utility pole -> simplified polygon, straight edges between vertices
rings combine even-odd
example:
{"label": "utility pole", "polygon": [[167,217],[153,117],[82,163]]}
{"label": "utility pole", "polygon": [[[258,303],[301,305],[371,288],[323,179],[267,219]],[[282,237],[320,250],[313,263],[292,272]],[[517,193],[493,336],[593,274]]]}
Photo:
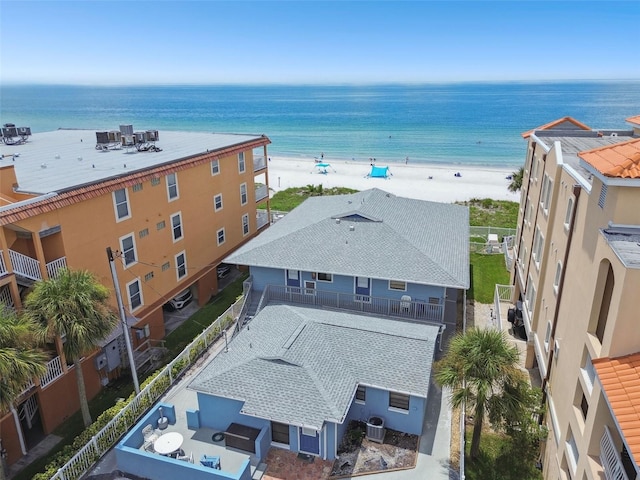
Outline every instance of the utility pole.
{"label": "utility pole", "polygon": [[127,324],[125,312],[120,290],[118,279],[115,266],[113,253],[111,247],[107,247],[106,250],[114,285],[120,318],[123,326],[123,330],[133,381],[136,394],[140,394],[140,389],[135,364],[129,328]]}

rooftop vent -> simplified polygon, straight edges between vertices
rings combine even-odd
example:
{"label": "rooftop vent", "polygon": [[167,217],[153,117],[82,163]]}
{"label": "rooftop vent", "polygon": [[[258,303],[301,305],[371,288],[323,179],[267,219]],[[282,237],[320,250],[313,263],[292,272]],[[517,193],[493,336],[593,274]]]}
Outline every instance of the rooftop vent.
{"label": "rooftop vent", "polygon": [[350,225],[349,230],[351,231],[355,231],[355,225]]}
{"label": "rooftop vent", "polygon": [[340,224],[340,218],[336,218],[335,221],[336,224]]}

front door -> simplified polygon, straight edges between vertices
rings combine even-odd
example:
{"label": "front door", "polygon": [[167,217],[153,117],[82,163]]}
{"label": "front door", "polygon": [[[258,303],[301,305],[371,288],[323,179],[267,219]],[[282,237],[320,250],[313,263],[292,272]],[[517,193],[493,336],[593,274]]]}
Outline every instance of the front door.
{"label": "front door", "polygon": [[355,287],[356,301],[361,302],[367,302],[367,303],[371,301],[370,297],[371,293],[371,279],[366,277],[355,277]]}
{"label": "front door", "polygon": [[300,287],[300,272],[297,270],[286,270],[286,285],[290,287]]}
{"label": "front door", "polygon": [[313,281],[305,281],[304,284],[305,290],[304,288],[304,293],[307,295],[315,295],[316,291],[316,283]]}
{"label": "front door", "polygon": [[306,428],[300,428],[300,452],[312,454],[319,455],[320,451],[320,437],[319,432],[312,429]]}

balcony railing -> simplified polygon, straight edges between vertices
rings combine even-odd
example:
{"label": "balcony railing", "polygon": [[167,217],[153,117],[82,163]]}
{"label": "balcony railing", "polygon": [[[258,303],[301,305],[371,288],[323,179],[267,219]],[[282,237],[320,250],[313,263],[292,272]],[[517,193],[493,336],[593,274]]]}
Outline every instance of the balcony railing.
{"label": "balcony railing", "polygon": [[[13,273],[35,281],[42,280],[42,275],[40,269],[40,264],[38,260],[31,257],[9,249],[9,255],[13,269]],[[56,278],[60,269],[67,267],[66,257],[61,257],[46,264],[46,268],[49,278]],[[0,275],[9,273],[0,250]]]}
{"label": "balcony railing", "polygon": [[253,159],[254,172],[261,170],[265,168],[266,168],[266,160],[264,156],[254,156]]}
{"label": "balcony railing", "polygon": [[266,185],[262,185],[255,188],[255,194],[256,202],[260,201],[268,196],[268,190]]}
{"label": "balcony railing", "polygon": [[600,460],[607,480],[629,480],[621,460],[620,455],[617,450],[614,443],[609,429],[605,425],[605,430],[601,439],[600,444],[601,449],[600,456]]}
{"label": "balcony railing", "polygon": [[260,229],[269,223],[269,215],[267,211],[258,210],[256,214],[257,229]]}
{"label": "balcony railing", "polygon": [[261,302],[261,306],[270,300],[277,300],[301,304],[335,308],[361,312],[376,315],[400,317],[432,322],[442,323],[444,318],[444,310],[443,305],[414,300],[411,301],[334,292],[306,288],[275,285],[267,285]]}
{"label": "balcony railing", "polygon": [[40,382],[42,388],[43,388],[64,374],[61,361],[59,356],[58,356],[51,360],[47,364],[47,372],[41,377]]}

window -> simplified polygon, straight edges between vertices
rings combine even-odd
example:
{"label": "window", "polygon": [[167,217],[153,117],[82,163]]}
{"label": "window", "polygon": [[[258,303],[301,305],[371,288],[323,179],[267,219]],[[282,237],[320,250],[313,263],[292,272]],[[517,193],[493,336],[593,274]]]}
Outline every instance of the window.
{"label": "window", "polygon": [[152,271],[145,274],[145,282],[147,282],[154,278],[154,272]]}
{"label": "window", "polygon": [[160,184],[160,178],[158,177],[153,177],[151,180],[151,184],[152,186],[156,186]]}
{"label": "window", "polygon": [[182,239],[183,237],[183,231],[181,221],[181,212],[178,213],[171,216],[172,231],[174,243]]}
{"label": "window", "polygon": [[218,246],[222,245],[225,241],[225,229],[223,228],[217,231],[217,242]]}
{"label": "window", "polygon": [[543,209],[544,214],[547,215],[548,213],[553,186],[553,181],[546,173],[544,176],[542,191],[540,198],[540,204]]}
{"label": "window", "polygon": [[126,288],[129,301],[130,311],[133,311],[138,308],[143,304],[141,288],[139,279],[136,279],[131,282],[127,283]]}
{"label": "window", "polygon": [[166,176],[167,182],[168,201],[173,201],[179,197],[177,178],[177,173],[171,173]]}
{"label": "window", "polygon": [[535,181],[537,181],[538,176],[537,178],[538,161],[534,156],[532,159],[531,174],[530,178],[534,180]]}
{"label": "window", "polygon": [[407,287],[406,282],[391,280],[389,280],[389,290],[393,290],[406,291]]}
{"label": "window", "polygon": [[531,225],[531,218],[532,208],[531,203],[528,199],[527,201],[526,214],[525,219],[526,217],[526,221],[529,226]]}
{"label": "window", "polygon": [[186,256],[186,252],[181,252],[175,256],[176,265],[177,279],[179,280],[185,277],[187,273]]}
{"label": "window", "polygon": [[214,209],[216,212],[222,209],[223,207],[222,194],[218,194],[214,196]]}
{"label": "window", "polygon": [[539,228],[540,227],[536,227],[532,255],[536,266],[539,270],[541,260],[543,244],[544,242],[544,238]]}
{"label": "window", "polygon": [[123,263],[125,268],[134,264],[137,262],[135,243],[134,237],[133,233],[129,235],[120,238],[120,243]]}
{"label": "window", "polygon": [[149,230],[150,229],[146,228],[140,231],[139,232],[139,238],[143,238],[149,235]]}
{"label": "window", "polygon": [[211,161],[211,173],[212,175],[216,175],[220,173],[220,167],[219,160],[217,159]]}
{"label": "window", "polygon": [[587,350],[585,351],[584,360],[581,369],[581,373],[589,394],[592,392],[595,381],[596,374],[593,366],[591,357]]}
{"label": "window", "polygon": [[405,411],[409,411],[409,396],[404,394],[393,392],[389,392],[389,408],[397,409]]}
{"label": "window", "polygon": [[365,403],[366,401],[366,389],[363,385],[358,385],[356,392],[355,399],[357,403]]}
{"label": "window", "polygon": [[244,183],[240,185],[240,195],[241,205],[243,205],[247,204],[248,199],[247,196],[247,187],[246,183]]}
{"label": "window", "polygon": [[568,229],[572,218],[573,210],[573,198],[569,198],[566,211],[564,223],[565,229]]}
{"label": "window", "polygon": [[289,425],[275,422],[271,421],[272,442],[287,445],[289,445],[290,440],[289,439]]}
{"label": "window", "polygon": [[548,322],[547,324],[545,336],[544,345],[545,351],[548,352],[549,350],[549,344],[551,335],[551,331],[552,325],[551,327],[551,322]]}
{"label": "window", "polygon": [[132,187],[132,191],[134,192],[138,192],[143,190],[143,184],[141,183],[137,183],[139,184],[134,184]]}
{"label": "window", "polygon": [[113,192],[113,197],[115,213],[117,222],[127,219],[131,216],[128,203],[128,194],[126,189],[121,189]]}
{"label": "window", "polygon": [[553,285],[554,291],[557,295],[558,291],[560,282],[562,275],[562,264],[558,261],[557,266]]}
{"label": "window", "polygon": [[580,392],[582,393],[581,398],[580,405],[580,409],[582,413],[583,419],[586,420],[588,413],[589,405],[586,397],[584,393]]}
{"label": "window", "polygon": [[601,271],[608,266],[604,286],[599,288],[601,295],[598,295],[594,298],[600,298],[601,300],[597,322],[594,330],[590,324],[589,332],[594,333],[600,342],[602,344],[604,336],[612,298],[615,281],[614,280],[614,275],[612,267],[607,261],[605,265],[604,261],[601,267]]}
{"label": "window", "polygon": [[317,274],[317,280],[319,281],[328,282],[332,282],[332,274],[319,272]]}
{"label": "window", "polygon": [[533,283],[533,280],[530,274],[528,277],[527,288],[525,299],[526,304],[530,313],[532,315],[536,297],[536,289]]}
{"label": "window", "polygon": [[575,474],[576,469],[579,457],[578,449],[570,427],[568,432],[566,444],[567,448],[567,456],[571,470],[571,472]]}
{"label": "window", "polygon": [[244,152],[240,152],[238,155],[238,163],[239,173],[244,173],[246,169],[245,163],[245,159]]}
{"label": "window", "polygon": [[162,265],[161,269],[163,272],[169,269],[170,267],[170,262],[166,262]]}
{"label": "window", "polygon": [[164,220],[157,223],[156,227],[158,231],[164,229],[166,226],[166,224]]}
{"label": "window", "polygon": [[248,234],[250,229],[249,226],[249,218],[248,214],[244,214],[242,217],[242,228],[243,236]]}

